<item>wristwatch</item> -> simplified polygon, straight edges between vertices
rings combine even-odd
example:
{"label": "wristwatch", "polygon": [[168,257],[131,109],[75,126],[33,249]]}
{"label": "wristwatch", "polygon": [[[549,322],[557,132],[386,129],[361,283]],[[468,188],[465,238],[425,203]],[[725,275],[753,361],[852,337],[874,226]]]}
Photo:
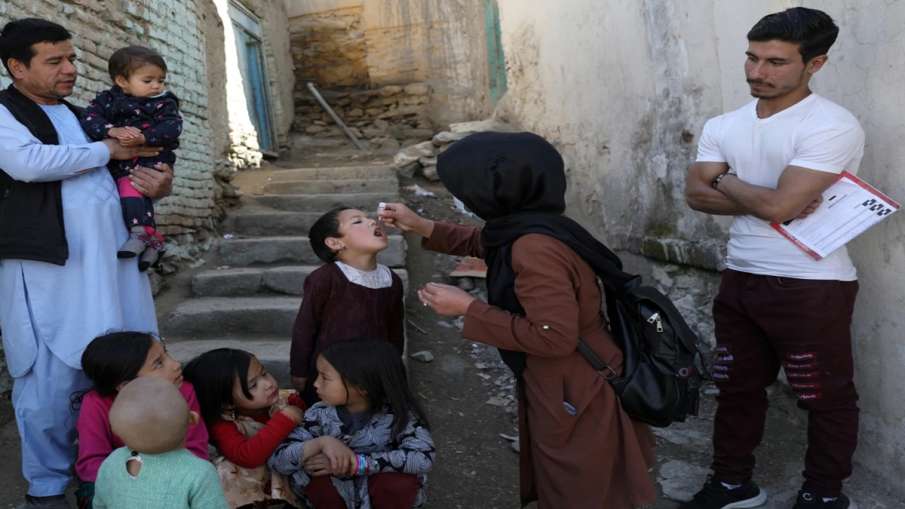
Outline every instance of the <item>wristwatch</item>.
{"label": "wristwatch", "polygon": [[715,189],[717,189],[719,184],[723,178],[729,175],[736,175],[736,173],[730,170],[727,170],[714,177],[711,182],[711,186]]}

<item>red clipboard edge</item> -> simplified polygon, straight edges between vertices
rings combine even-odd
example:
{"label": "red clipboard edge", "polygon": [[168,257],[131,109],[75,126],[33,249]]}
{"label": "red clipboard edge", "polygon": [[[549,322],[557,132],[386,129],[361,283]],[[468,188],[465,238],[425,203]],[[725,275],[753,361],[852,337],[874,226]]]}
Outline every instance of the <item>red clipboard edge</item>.
{"label": "red clipboard edge", "polygon": [[811,257],[818,261],[824,258],[808,247],[803,243],[799,240],[790,234],[781,224],[775,223],[771,223],[771,226],[776,230],[784,237],[789,240]]}
{"label": "red clipboard edge", "polygon": [[[882,192],[866,182],[862,180],[855,175],[847,171],[844,171],[839,174],[837,181],[843,178],[847,178],[860,187],[889,203],[897,210],[900,208],[900,204]],[[789,233],[780,223],[771,223],[771,226],[783,236],[789,240],[814,259],[819,261],[823,258],[818,254]]]}
{"label": "red clipboard edge", "polygon": [[897,211],[900,207],[900,204],[882,192],[866,182],[862,180],[855,175],[844,170],[840,175],[839,179],[846,178],[850,179],[853,182],[869,192],[875,195],[892,205]]}

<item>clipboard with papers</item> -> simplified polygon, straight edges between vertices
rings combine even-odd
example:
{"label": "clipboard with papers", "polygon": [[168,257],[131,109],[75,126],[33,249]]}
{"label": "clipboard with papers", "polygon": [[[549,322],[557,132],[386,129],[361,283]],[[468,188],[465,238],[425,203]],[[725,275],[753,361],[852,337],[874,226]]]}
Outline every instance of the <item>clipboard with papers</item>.
{"label": "clipboard with papers", "polygon": [[771,223],[772,227],[816,260],[820,260],[876,224],[886,219],[900,208],[900,204],[849,172],[842,172],[838,180],[823,193],[823,201],[813,213],[802,219],[795,219],[781,223]]}

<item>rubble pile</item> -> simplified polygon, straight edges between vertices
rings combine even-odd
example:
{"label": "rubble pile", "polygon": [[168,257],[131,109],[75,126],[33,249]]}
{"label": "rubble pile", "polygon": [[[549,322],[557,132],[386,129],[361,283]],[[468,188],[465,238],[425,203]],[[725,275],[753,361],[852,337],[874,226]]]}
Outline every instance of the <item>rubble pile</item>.
{"label": "rubble pile", "polygon": [[[320,90],[321,95],[357,138],[366,141],[374,148],[391,150],[406,145],[431,138],[435,131],[429,119],[430,86],[424,83],[412,83],[407,85],[392,85],[366,90]],[[295,97],[295,119],[293,129],[298,134],[294,144],[316,144],[333,138],[340,143],[347,143],[345,135],[311,94],[300,90]]]}
{"label": "rubble pile", "polygon": [[404,146],[396,155],[394,159],[394,164],[400,176],[409,177],[420,174],[430,181],[438,181],[439,179],[436,168],[438,155],[445,151],[451,144],[476,132],[491,131],[514,131],[512,127],[504,123],[492,119],[480,121],[465,122],[451,124],[449,131],[442,131],[432,136],[430,140]]}

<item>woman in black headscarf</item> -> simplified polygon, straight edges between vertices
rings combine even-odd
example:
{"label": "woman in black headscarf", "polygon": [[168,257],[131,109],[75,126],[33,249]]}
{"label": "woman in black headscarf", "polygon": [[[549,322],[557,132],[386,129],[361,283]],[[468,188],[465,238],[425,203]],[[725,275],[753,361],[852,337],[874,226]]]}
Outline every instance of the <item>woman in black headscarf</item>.
{"label": "woman in black headscarf", "polygon": [[422,235],[424,248],[449,254],[479,256],[487,261],[488,302],[484,302],[455,287],[431,282],[419,291],[420,300],[443,316],[465,316],[463,337],[498,347],[504,360],[518,377],[522,505],[538,499],[540,509],[565,508],[626,509],[653,502],[656,493],[647,470],[653,464],[652,437],[647,427],[630,419],[622,410],[612,388],[575,349],[581,336],[608,365],[620,371],[623,357],[608,332],[600,311],[602,303],[596,275],[607,262],[618,264],[618,258],[575,222],[563,215],[566,184],[562,159],[556,149],[541,137],[530,133],[476,133],[454,144],[438,158],[438,174],[450,192],[487,223],[482,229],[433,221],[420,217],[400,203],[387,204],[380,217],[386,223]]}

